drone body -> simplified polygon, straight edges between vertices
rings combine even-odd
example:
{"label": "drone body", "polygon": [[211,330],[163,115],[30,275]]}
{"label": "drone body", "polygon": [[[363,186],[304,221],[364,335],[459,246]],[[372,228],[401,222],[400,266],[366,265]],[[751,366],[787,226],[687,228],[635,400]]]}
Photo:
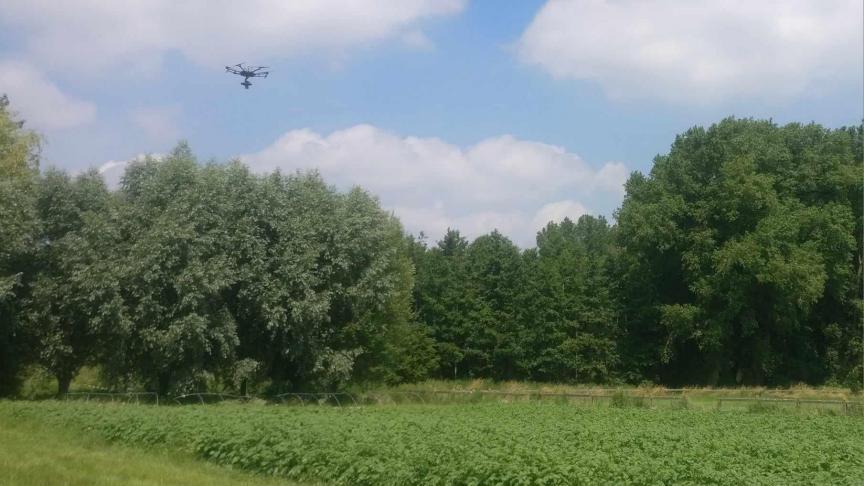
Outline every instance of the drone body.
{"label": "drone body", "polygon": [[238,75],[244,77],[244,81],[240,83],[246,90],[253,84],[249,81],[249,78],[258,77],[267,77],[269,73],[268,71],[262,71],[262,69],[266,69],[268,66],[245,66],[241,63],[234,66],[225,66],[226,72]]}

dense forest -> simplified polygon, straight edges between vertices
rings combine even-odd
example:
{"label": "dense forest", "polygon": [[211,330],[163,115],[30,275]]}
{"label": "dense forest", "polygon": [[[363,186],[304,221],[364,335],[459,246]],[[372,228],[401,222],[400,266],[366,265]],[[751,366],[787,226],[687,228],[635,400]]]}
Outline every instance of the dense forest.
{"label": "dense forest", "polygon": [[129,165],[117,190],[110,190],[96,171],[73,174],[39,167],[39,137],[25,128],[1,98],[0,117],[0,394],[14,394],[26,368],[39,365],[56,377],[62,394],[83,366],[97,367],[106,387],[176,393],[218,386],[246,394],[298,389],[333,389],[352,383],[400,383],[424,379],[480,377],[578,383],[657,383],[672,385],[834,384],[857,387],[862,381],[864,185],[861,126],[838,129],[746,119],[726,119],[708,128],[695,127],[676,137],[667,154],[656,157],[650,174],[632,173],[614,223],[595,216],[550,223],[537,234],[535,248],[521,249],[497,230],[470,241],[453,228],[437,242],[405,234],[398,220],[360,187],[341,193],[314,173],[255,175],[239,162],[201,164],[184,143],[160,160],[149,158]]}

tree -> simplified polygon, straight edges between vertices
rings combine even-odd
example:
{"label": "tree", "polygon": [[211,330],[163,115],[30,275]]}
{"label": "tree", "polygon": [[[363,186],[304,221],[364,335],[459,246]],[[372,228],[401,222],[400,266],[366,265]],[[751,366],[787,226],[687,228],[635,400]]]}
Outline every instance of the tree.
{"label": "tree", "polygon": [[439,375],[443,377],[454,378],[466,376],[473,371],[469,363],[474,359],[468,347],[471,326],[470,315],[474,310],[476,303],[468,288],[470,284],[464,259],[469,242],[456,230],[449,229],[433,249],[427,249],[422,242],[416,242],[413,247],[412,256],[416,272],[416,280],[413,298],[418,320],[429,329],[429,333],[434,340],[440,368]]}
{"label": "tree", "polygon": [[538,233],[536,250],[525,255],[526,280],[532,283],[524,295],[523,339],[527,350],[523,364],[532,379],[599,383],[611,380],[618,368],[619,311],[614,282],[614,265],[617,260],[617,249],[614,244],[612,230],[604,218],[585,215],[575,223],[568,219],[558,223],[551,222]]}
{"label": "tree", "polygon": [[0,313],[0,396],[13,393],[17,387],[19,369],[30,358],[26,333],[21,324],[22,301],[27,295],[27,282],[32,276],[33,253],[39,225],[36,208],[36,181],[38,173],[39,138],[32,132],[23,129],[23,121],[18,120],[9,109],[9,100],[4,96],[0,96],[0,222]]}
{"label": "tree", "polygon": [[84,364],[95,362],[99,353],[112,342],[108,339],[116,322],[118,290],[111,277],[112,270],[108,259],[113,241],[111,228],[105,216],[110,204],[110,196],[100,175],[94,171],[80,175],[73,180],[65,173],[55,170],[48,170],[39,181],[37,206],[42,224],[37,252],[37,275],[32,284],[31,295],[27,302],[29,330],[39,342],[39,362],[58,379],[58,393],[65,394],[73,377]]}
{"label": "tree", "polygon": [[427,326],[436,344],[441,377],[488,377],[498,379],[512,379],[523,375],[519,365],[523,350],[520,341],[518,299],[522,284],[521,265],[521,251],[509,239],[496,231],[479,237],[470,243],[456,230],[449,230],[435,247],[429,250],[420,242],[415,243],[413,257],[418,272],[414,298],[419,320]]}
{"label": "tree", "polygon": [[237,357],[260,363],[264,374],[270,379],[274,391],[287,388],[338,386],[357,372],[358,359],[366,369],[378,335],[391,331],[388,326],[406,325],[410,311],[395,303],[404,292],[410,292],[410,266],[404,253],[401,228],[394,218],[381,209],[376,199],[358,188],[343,194],[326,185],[317,173],[285,176],[276,172],[250,185],[240,206],[247,209],[233,220],[242,221],[242,230],[237,230],[231,255],[237,270],[234,281],[223,292],[227,307],[236,321],[240,340]]}
{"label": "tree", "polygon": [[478,237],[468,246],[465,256],[466,273],[469,285],[467,294],[475,300],[468,314],[468,327],[465,331],[466,337],[464,351],[466,364],[478,375],[500,379],[515,379],[522,375],[517,365],[524,354],[519,338],[518,304],[522,277],[521,272],[521,256],[519,248],[496,230],[489,234]]}
{"label": "tree", "polygon": [[[771,122],[727,119],[707,130],[695,127],[676,139],[669,154],[657,157],[649,177],[633,174],[627,184],[627,195],[618,215],[621,243],[625,250],[624,291],[628,306],[624,313],[634,365],[643,367],[643,372],[667,383],[708,383],[780,384],[796,381],[821,382],[832,372],[826,365],[837,335],[849,336],[861,301],[853,295],[856,254],[861,252],[854,236],[861,198],[860,163],[855,160],[854,130],[828,130],[816,125],[778,127]],[[839,312],[824,312],[826,304]],[[649,349],[647,357],[636,349]]]}
{"label": "tree", "polygon": [[164,161],[150,159],[131,165],[125,173],[119,193],[120,205],[116,220],[118,239],[115,246],[112,264],[118,275],[123,311],[116,313],[122,335],[112,347],[112,353],[102,361],[106,372],[117,384],[138,378],[147,388],[163,393],[197,389],[207,375],[220,373],[232,364],[238,340],[235,320],[220,297],[236,278],[236,270],[225,243],[230,241],[230,182],[225,176],[226,171],[215,165],[199,166],[187,145],[181,143]]}
{"label": "tree", "polygon": [[388,299],[387,303],[374,318],[382,322],[382,331],[367,335],[364,345],[365,351],[358,359],[354,379],[375,383],[395,384],[420,381],[436,371],[439,365],[434,341],[429,334],[428,327],[417,322],[417,317],[413,308],[412,294],[415,271],[410,255],[417,250],[415,240],[410,237],[400,237],[402,243],[398,265],[400,279],[394,287],[392,296]]}

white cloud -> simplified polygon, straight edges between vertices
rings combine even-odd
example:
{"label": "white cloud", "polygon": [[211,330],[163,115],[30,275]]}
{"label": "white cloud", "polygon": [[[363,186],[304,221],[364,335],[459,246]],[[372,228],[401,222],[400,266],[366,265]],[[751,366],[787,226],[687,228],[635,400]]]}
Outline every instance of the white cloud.
{"label": "white cloud", "polygon": [[424,231],[433,238],[439,238],[448,227],[454,227],[473,237],[497,228],[523,246],[532,246],[536,231],[551,219],[575,218],[588,211],[580,201],[589,201],[591,207],[608,216],[620,202],[623,194],[622,186],[628,174],[622,163],[608,163],[598,170],[587,164],[577,155],[560,147],[520,139],[507,135],[485,139],[465,149],[435,138],[403,137],[370,125],[359,125],[323,135],[307,129],[290,131],[262,151],[240,157],[256,172],[269,172],[278,168],[284,171],[318,169],[327,181],[343,188],[358,184],[380,197],[383,205],[396,213],[410,232]]}
{"label": "white cloud", "polygon": [[604,165],[597,174],[595,180],[598,188],[622,195],[623,196],[625,192],[624,184],[629,176],[629,171],[623,163],[619,162],[611,162]]}
{"label": "white cloud", "polygon": [[55,0],[4,0],[0,23],[19,31],[23,36],[28,54],[53,67],[82,72],[104,69],[120,65],[146,71],[158,66],[162,55],[175,50],[197,63],[219,67],[226,63],[243,61],[264,62],[298,53],[340,52],[345,49],[403,35],[415,31],[423,20],[458,13],[463,9],[465,0],[243,0],[191,0],[180,2],[169,0],[80,0],[59,2]]}
{"label": "white cloud", "polygon": [[97,171],[102,177],[109,188],[114,189],[119,188],[121,180],[129,161],[113,161],[113,160],[105,163],[98,167]]}
{"label": "white cloud", "polygon": [[134,110],[130,113],[130,118],[134,125],[143,131],[143,132],[150,141],[158,143],[175,143],[180,137],[181,131],[179,127],[179,119],[181,115],[181,109],[179,105],[172,105],[170,106],[163,106],[145,107]]}
{"label": "white cloud", "polygon": [[833,83],[862,83],[862,2],[858,0],[761,0],[695,1],[667,0],[650,1],[550,0],[539,12],[522,35],[516,47],[522,61],[540,66],[557,78],[595,80],[614,98],[657,98],[685,103],[710,103],[735,97],[750,98],[783,98],[800,94],[811,89],[829,90]]}
{"label": "white cloud", "polygon": [[547,204],[540,208],[535,215],[532,221],[534,227],[539,229],[543,227],[549,222],[560,222],[567,218],[575,222],[581,216],[590,213],[581,203],[571,200],[563,200]]}
{"label": "white cloud", "polygon": [[13,61],[0,61],[0,93],[8,94],[13,110],[18,112],[26,121],[28,125],[41,130],[63,129],[77,126],[91,122],[95,118],[96,108],[92,103],[74,98],[64,93],[54,84],[45,78],[42,73],[26,63]]}
{"label": "white cloud", "polygon": [[133,162],[145,160],[147,158],[158,160],[164,159],[165,154],[140,154],[128,160],[112,160],[104,163],[97,168],[97,172],[101,175],[108,187],[113,190],[118,189],[122,178],[128,165]]}
{"label": "white cloud", "polygon": [[[523,247],[534,246],[536,232],[550,221],[560,221],[567,217],[573,220],[584,214],[603,214],[609,216],[623,198],[623,185],[629,173],[621,162],[610,162],[596,170],[576,155],[560,147],[518,139],[507,135],[485,139],[467,148],[462,148],[435,138],[403,137],[370,125],[359,125],[324,135],[305,129],[290,131],[259,152],[239,157],[255,172],[266,173],[279,169],[284,172],[317,169],[326,181],[344,189],[358,184],[381,198],[384,207],[394,212],[410,232],[416,234],[422,231],[435,241],[449,228],[455,228],[472,238],[497,229]],[[98,168],[110,187],[117,188],[128,162],[145,157],[140,155],[130,160],[107,162]],[[590,201],[592,212],[581,201]],[[158,159],[165,155],[150,155]]]}

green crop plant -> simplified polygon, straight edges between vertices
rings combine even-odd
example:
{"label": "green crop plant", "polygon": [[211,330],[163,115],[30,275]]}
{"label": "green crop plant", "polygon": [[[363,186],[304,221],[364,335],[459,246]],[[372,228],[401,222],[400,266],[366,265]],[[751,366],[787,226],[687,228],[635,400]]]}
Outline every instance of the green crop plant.
{"label": "green crop plant", "polygon": [[366,407],[298,407],[246,404],[186,406],[156,406],[60,402],[0,402],[0,416],[90,434],[122,444],[177,451],[236,469],[299,481],[345,484],[620,484],[632,483],[737,484],[859,484],[864,472],[864,420],[853,416],[800,415],[779,413],[713,412],[667,408],[589,408],[545,402],[455,404],[447,405],[386,405]]}

